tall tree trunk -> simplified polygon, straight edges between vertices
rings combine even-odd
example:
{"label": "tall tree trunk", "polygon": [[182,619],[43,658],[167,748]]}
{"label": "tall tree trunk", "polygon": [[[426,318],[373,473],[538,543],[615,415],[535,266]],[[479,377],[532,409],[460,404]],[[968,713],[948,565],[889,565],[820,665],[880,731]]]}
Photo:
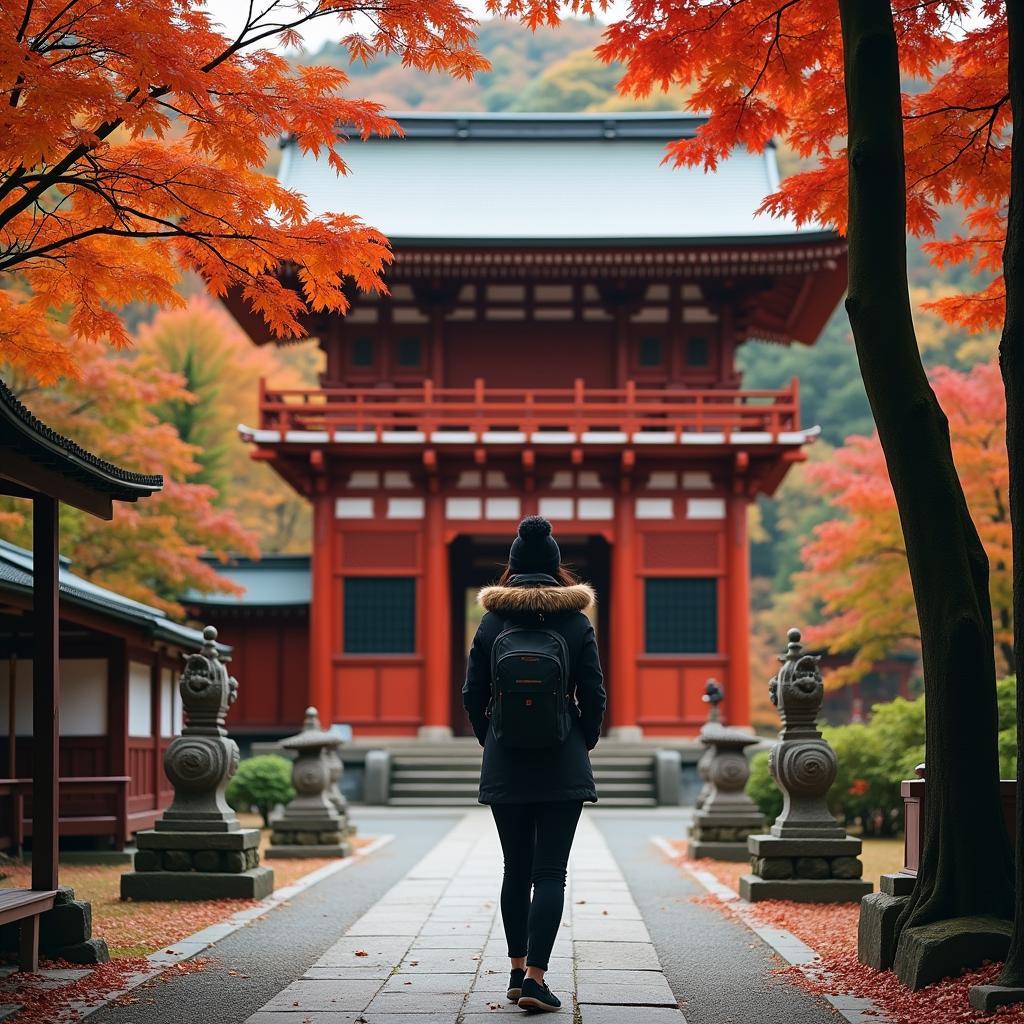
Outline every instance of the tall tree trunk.
{"label": "tall tree trunk", "polygon": [[970,515],[952,458],[947,421],[923,369],[913,325],[906,269],[906,196],[898,51],[889,0],[839,0],[844,50],[848,129],[849,223],[849,289],[846,303],[862,374],[898,506],[920,626],[925,689],[928,786],[921,867],[912,897],[900,920],[900,928],[969,915],[1010,916],[1012,909],[1012,860],[999,806],[994,644],[987,558]]}
{"label": "tall tree trunk", "polygon": [[[1013,118],[1008,219],[1003,255],[1006,307],[999,353],[1006,400],[1006,440],[1009,463],[1009,504],[1012,529],[1012,575],[1014,664],[1023,667],[1024,645],[1024,489],[1020,461],[1024,456],[1024,109],[1024,0],[1006,0],[1009,42],[1008,88]],[[1010,949],[999,981],[1001,985],[1024,987],[1024,845],[1019,837],[1024,820],[1024,758],[1018,756],[1016,821],[1018,830],[1014,927]],[[1016,685],[1018,748],[1024,741],[1024,680],[1018,672]]]}

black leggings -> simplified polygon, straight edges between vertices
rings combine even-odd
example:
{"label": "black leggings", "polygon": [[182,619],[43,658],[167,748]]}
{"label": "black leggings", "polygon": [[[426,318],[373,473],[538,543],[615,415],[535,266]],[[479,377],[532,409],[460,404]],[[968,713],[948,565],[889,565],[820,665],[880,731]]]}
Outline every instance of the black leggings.
{"label": "black leggings", "polygon": [[527,965],[546,970],[562,916],[567,863],[582,806],[582,801],[549,801],[523,804],[495,804],[491,806],[504,856],[504,875],[501,893],[501,910],[510,959],[527,956]]}

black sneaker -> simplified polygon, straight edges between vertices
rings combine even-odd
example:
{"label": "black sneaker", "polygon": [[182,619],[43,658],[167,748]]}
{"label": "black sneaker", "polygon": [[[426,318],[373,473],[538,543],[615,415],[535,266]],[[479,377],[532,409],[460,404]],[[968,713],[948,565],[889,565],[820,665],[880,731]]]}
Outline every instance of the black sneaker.
{"label": "black sneaker", "polygon": [[550,990],[546,983],[540,984],[530,978],[525,978],[522,985],[522,993],[518,1001],[518,1006],[522,1009],[553,1012],[561,1009],[561,1002]]}
{"label": "black sneaker", "polygon": [[513,968],[510,973],[509,985],[507,992],[508,1001],[517,1002],[520,997],[523,983],[525,976],[525,970],[521,969]]}

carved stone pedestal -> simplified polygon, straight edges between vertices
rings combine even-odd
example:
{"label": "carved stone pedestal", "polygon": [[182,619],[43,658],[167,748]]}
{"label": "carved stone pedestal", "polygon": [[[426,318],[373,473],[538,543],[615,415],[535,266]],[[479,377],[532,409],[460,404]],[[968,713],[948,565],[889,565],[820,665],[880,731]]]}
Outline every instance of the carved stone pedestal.
{"label": "carved stone pedestal", "polygon": [[783,727],[769,761],[771,773],[784,797],[783,810],[767,834],[753,835],[748,841],[752,872],[740,878],[740,896],[746,900],[783,899],[806,902],[856,902],[872,890],[872,884],[862,880],[861,841],[848,835],[828,810],[826,796],[837,774],[837,757],[816,726],[824,690],[817,657],[804,654],[800,631],[792,628],[789,632],[787,652],[779,659],[783,666],[768,686],[772,702],[779,708]]}
{"label": "carved stone pedestal", "polygon": [[346,815],[340,814],[331,790],[335,769],[331,756],[340,763],[336,751],[341,742],[337,735],[321,730],[316,708],[308,708],[303,732],[281,742],[282,748],[296,753],[292,769],[292,783],[297,794],[281,814],[272,819],[272,844],[265,855],[269,858],[283,858],[346,857],[352,852]]}
{"label": "carved stone pedestal", "polygon": [[273,870],[259,864],[259,830],[243,828],[225,799],[223,790],[239,764],[238,746],[229,738],[223,722],[229,706],[237,698],[237,681],[229,676],[216,648],[216,629],[207,626],[201,653],[188,656],[179,686],[188,724],[168,748],[164,760],[165,772],[175,788],[175,800],[152,830],[138,832],[134,871],[121,876],[122,899],[151,900],[193,900],[213,898],[263,898],[273,891]]}
{"label": "carved stone pedestal", "polygon": [[695,813],[689,835],[688,856],[695,859],[705,857],[726,861],[741,862],[748,858],[747,839],[764,829],[764,820],[755,803],[745,791],[750,769],[744,749],[758,742],[757,737],[747,731],[726,727],[718,719],[716,704],[725,696],[721,687],[710,679],[704,700],[712,704],[712,715],[701,730],[700,739],[708,749],[701,758],[705,786],[699,808]]}
{"label": "carved stone pedestal", "polygon": [[859,859],[862,844],[860,839],[847,836],[831,840],[815,838],[781,838],[763,834],[751,836],[748,841],[752,872],[740,878],[740,896],[746,900],[783,899],[805,902],[855,902],[872,891],[872,884],[861,880],[863,867]]}

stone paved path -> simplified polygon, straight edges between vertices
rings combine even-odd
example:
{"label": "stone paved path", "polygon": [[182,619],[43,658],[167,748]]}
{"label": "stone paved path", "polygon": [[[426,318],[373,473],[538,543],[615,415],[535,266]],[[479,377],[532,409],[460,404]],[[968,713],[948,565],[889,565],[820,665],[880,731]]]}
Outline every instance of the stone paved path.
{"label": "stone paved path", "polygon": [[[505,1000],[508,962],[497,897],[501,871],[500,847],[489,813],[473,810],[349,929],[313,966],[248,1019],[249,1024],[423,1024],[425,1019],[438,1024],[477,1024],[501,1014],[522,1018],[522,1011]],[[641,1021],[645,1024],[686,1024],[635,901],[600,831],[584,813],[571,857],[565,912],[546,978],[565,1006],[561,1020],[570,1015],[575,999],[582,1024]]]}

